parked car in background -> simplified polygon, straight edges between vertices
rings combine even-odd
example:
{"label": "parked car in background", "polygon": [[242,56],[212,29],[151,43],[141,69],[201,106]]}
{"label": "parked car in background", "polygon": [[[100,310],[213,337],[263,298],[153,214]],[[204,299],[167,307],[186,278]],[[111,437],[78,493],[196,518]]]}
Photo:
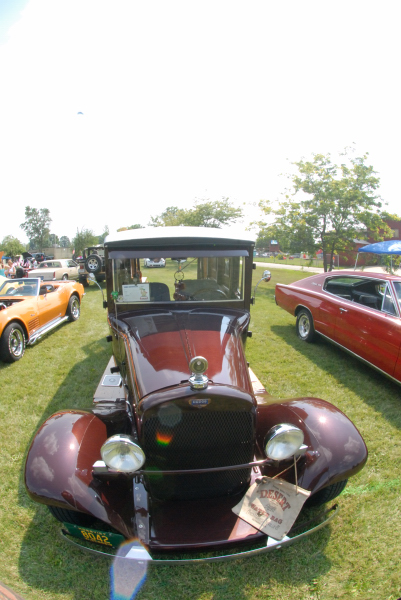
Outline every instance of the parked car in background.
{"label": "parked car in background", "polygon": [[32,252],[34,253],[30,253],[32,257],[32,258],[36,259],[37,262],[41,262],[45,260],[53,260],[54,258],[54,256],[48,255],[43,254],[45,253],[39,252],[38,253]]}
{"label": "parked car in background", "polygon": [[144,260],[144,267],[149,268],[164,268],[166,264],[166,262],[164,258],[156,258],[150,259],[152,258],[147,258],[145,259]]}
{"label": "parked car in background", "polygon": [[344,271],[319,274],[288,285],[277,283],[275,293],[276,303],[296,317],[296,328],[298,336],[302,341],[311,342],[315,340],[319,334],[376,369],[398,383],[401,383],[401,321],[400,317],[401,289],[401,278],[394,275],[351,271]]}
{"label": "parked car in background", "polygon": [[82,258],[77,259],[79,276],[79,282],[83,284],[85,287],[89,285],[88,279],[90,274],[94,275],[97,282],[101,282],[105,280],[105,270],[104,249],[103,245],[98,245],[96,246],[85,248]]}
{"label": "parked car in background", "polygon": [[80,304],[84,291],[82,286],[75,282],[66,282],[44,283],[40,278],[30,278],[0,280],[0,360],[7,362],[14,362],[22,358],[26,345],[32,345],[48,332],[65,321],[76,321],[80,315]]}
{"label": "parked car in background", "polygon": [[[238,556],[248,556],[292,543],[297,534],[291,529],[304,503],[317,505],[333,500],[343,491],[348,479],[362,469],[367,458],[366,446],[356,427],[340,410],[320,398],[272,398],[248,365],[245,350],[249,342],[250,306],[254,302],[252,278],[254,241],[246,234],[209,228],[165,227],[129,230],[108,236],[105,241],[106,293],[112,356],[95,392],[92,407],[85,410],[65,409],[48,418],[37,432],[27,455],[25,481],[28,493],[32,500],[47,505],[52,515],[64,523],[62,532],[71,541],[97,544],[97,551],[134,539],[140,539],[142,556],[157,564],[157,553],[186,552],[203,552],[224,548]],[[336,505],[323,513],[308,516],[301,538],[324,525],[337,511]],[[146,282],[140,270],[143,257],[166,257],[166,268],[147,272]],[[266,270],[257,285],[270,280],[270,273]]]}
{"label": "parked car in background", "polygon": [[39,277],[45,281],[66,280],[70,279],[77,280],[78,278],[78,266],[76,262],[71,259],[60,259],[56,260],[46,260],[40,263],[37,268],[29,271],[29,277]]}

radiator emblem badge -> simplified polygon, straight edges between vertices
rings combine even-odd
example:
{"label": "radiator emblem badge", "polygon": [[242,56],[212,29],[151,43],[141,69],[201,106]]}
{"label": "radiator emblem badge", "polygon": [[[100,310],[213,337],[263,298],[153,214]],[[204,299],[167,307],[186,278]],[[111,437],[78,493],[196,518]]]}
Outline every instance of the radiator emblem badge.
{"label": "radiator emblem badge", "polygon": [[211,401],[211,399],[209,398],[206,398],[202,399],[191,399],[189,400],[189,404],[194,407],[201,408],[208,405]]}

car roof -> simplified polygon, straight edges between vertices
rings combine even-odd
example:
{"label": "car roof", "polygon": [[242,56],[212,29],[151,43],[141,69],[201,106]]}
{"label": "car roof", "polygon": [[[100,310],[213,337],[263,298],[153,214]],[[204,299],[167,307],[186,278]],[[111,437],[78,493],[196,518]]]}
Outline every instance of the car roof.
{"label": "car roof", "polygon": [[104,245],[106,247],[113,247],[133,245],[138,246],[144,246],[151,245],[151,247],[172,245],[175,246],[183,246],[202,243],[212,243],[218,245],[236,244],[241,245],[248,245],[254,243],[254,236],[238,229],[226,229],[199,227],[174,226],[176,227],[152,227],[122,231],[107,236]]}
{"label": "car roof", "polygon": [[363,271],[345,270],[341,270],[335,271],[325,273],[322,275],[329,276],[352,276],[360,278],[371,278],[389,280],[400,280],[401,276],[399,275],[386,273],[386,272]]}

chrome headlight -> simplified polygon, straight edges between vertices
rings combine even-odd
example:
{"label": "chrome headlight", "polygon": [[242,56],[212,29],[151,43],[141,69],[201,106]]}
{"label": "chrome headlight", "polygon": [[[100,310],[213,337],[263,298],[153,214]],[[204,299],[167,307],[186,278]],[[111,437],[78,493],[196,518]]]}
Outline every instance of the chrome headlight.
{"label": "chrome headlight", "polygon": [[142,448],[137,444],[131,436],[123,434],[118,434],[110,437],[106,441],[102,446],[100,451],[103,461],[109,468],[126,473],[134,472],[140,469],[144,463],[146,458]]}
{"label": "chrome headlight", "polygon": [[287,459],[293,456],[302,446],[304,439],[304,434],[302,430],[291,424],[284,423],[274,426],[268,433],[265,439],[264,448],[266,456],[271,459],[279,461]]}

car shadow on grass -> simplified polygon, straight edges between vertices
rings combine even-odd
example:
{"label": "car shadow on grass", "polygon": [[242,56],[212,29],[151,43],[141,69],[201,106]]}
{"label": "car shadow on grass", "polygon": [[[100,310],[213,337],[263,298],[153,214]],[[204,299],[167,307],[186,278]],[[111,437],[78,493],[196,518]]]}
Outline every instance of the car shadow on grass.
{"label": "car shadow on grass", "polygon": [[318,335],[313,343],[306,343],[298,339],[294,326],[284,326],[272,325],[271,329],[272,333],[281,338],[284,342],[338,382],[340,386],[347,388],[361,398],[364,403],[378,412],[395,427],[401,428],[401,413],[400,409],[401,393],[401,387],[374,369],[343,350],[337,347],[324,338]]}
{"label": "car shadow on grass", "polygon": [[[207,593],[215,600],[244,600],[249,597],[249,587],[262,590],[272,585],[294,585],[305,586],[314,578],[323,576],[331,569],[331,563],[324,553],[325,548],[330,539],[331,524],[319,531],[287,548],[273,551],[263,556],[223,563],[208,564],[201,566],[150,567],[145,585],[138,598],[186,599]],[[50,514],[46,506],[33,503],[26,494],[23,476],[21,471],[19,490],[19,501],[22,506],[35,512],[22,540],[18,568],[22,580],[34,590],[42,590],[49,594],[67,594],[75,600],[104,600],[109,595],[109,569],[112,561],[91,555],[69,545],[60,535],[61,526]],[[109,358],[110,346],[102,340],[82,346],[87,358],[75,364],[38,419],[37,428],[51,414],[63,408],[88,408],[91,404],[91,399]],[[66,403],[66,393],[72,398],[80,397],[80,401]],[[85,389],[80,383],[85,376]]]}
{"label": "car shadow on grass", "polygon": [[[255,594],[251,597],[263,597],[268,589],[288,586],[304,590],[313,580],[326,576],[332,565],[325,553],[325,548],[330,539],[331,524],[314,534],[285,549],[271,551],[266,555],[245,559],[211,564],[178,566],[149,566],[146,581],[143,588],[136,598],[142,600],[150,598],[168,600],[185,600],[189,598],[210,597],[214,600],[245,600],[250,597],[250,589]],[[71,546],[61,538],[59,525],[48,515],[45,507],[39,507],[25,535],[20,556],[19,569],[23,579],[31,588],[44,591],[48,594],[66,594],[75,600],[105,600],[109,594],[109,571],[112,560],[91,555]]]}
{"label": "car shadow on grass", "polygon": [[[19,572],[21,577],[29,586],[60,594],[74,591],[74,598],[106,598],[105,588],[99,584],[99,579],[108,583],[108,565],[102,560],[95,557],[85,558],[82,553],[71,548],[61,539],[59,524],[50,514],[46,506],[32,502],[27,495],[24,482],[24,474],[25,458],[31,443],[38,429],[49,416],[62,409],[91,409],[92,399],[111,354],[111,349],[104,336],[99,340],[76,344],[77,357],[73,357],[71,365],[67,367],[66,375],[47,404],[45,399],[41,405],[43,407],[26,448],[19,479],[18,500],[20,505],[27,509],[35,508],[35,514],[26,531],[21,546],[19,561]],[[86,330],[89,324],[82,324],[82,328],[73,333],[77,339],[88,340]],[[52,368],[51,356],[46,364],[40,365],[36,369],[43,369],[43,375]],[[74,324],[79,327],[80,321]]]}

